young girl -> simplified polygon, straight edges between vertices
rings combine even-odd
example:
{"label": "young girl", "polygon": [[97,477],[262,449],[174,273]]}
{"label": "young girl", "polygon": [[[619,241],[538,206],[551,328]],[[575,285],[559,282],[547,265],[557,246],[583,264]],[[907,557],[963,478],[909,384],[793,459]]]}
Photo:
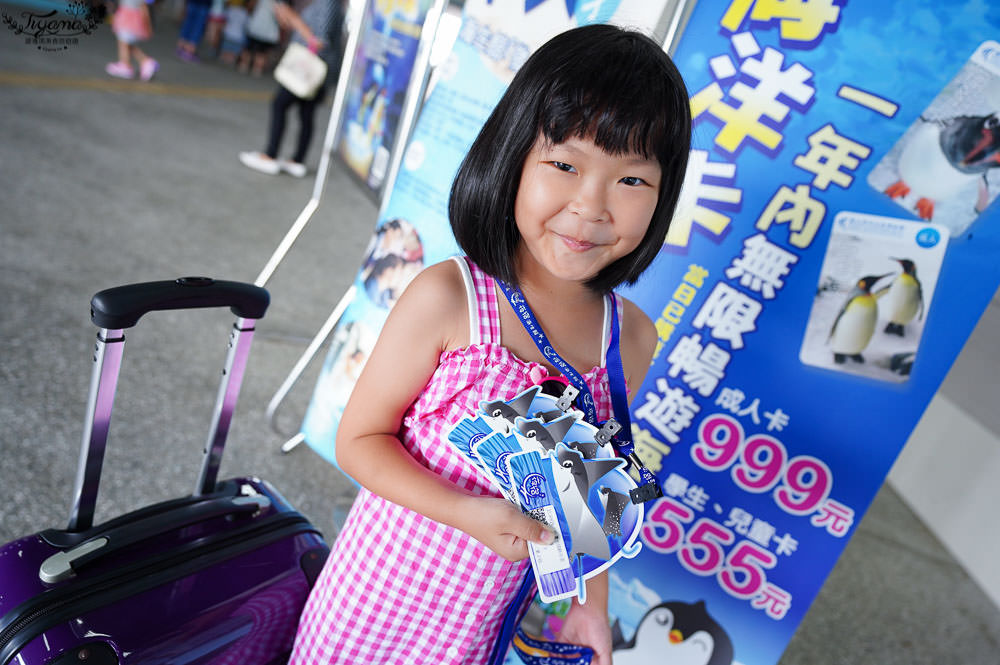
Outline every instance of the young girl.
{"label": "young girl", "polygon": [[229,65],[234,65],[244,49],[246,41],[245,28],[249,16],[242,0],[229,0],[226,9],[226,20],[222,35],[222,43],[219,57],[222,62]]}
{"label": "young girl", "polygon": [[[432,265],[416,277],[393,308],[342,416],[336,444],[339,465],[363,486],[304,611],[291,660],[292,665],[320,663],[484,663],[491,657],[507,611],[529,571],[527,542],[548,543],[554,537],[539,523],[524,516],[451,448],[442,435],[464,416],[476,413],[482,400],[507,399],[557,373],[549,355],[542,354],[497,285],[497,279],[519,288],[556,352],[582,374],[594,398],[599,421],[612,417],[605,357],[613,302],[619,302],[622,360],[628,384],[635,388],[645,378],[657,337],[653,324],[632,302],[608,297],[615,285],[634,282],[659,252],[679,193],[689,152],[690,114],[684,83],[667,56],[650,38],[614,27],[599,24],[567,31],[542,46],[522,67],[473,144],[456,177],[448,206],[452,229],[467,257]],[[573,603],[559,638],[595,648],[595,664],[611,665],[606,574],[588,580],[586,604]]]}
{"label": "young girl", "polygon": [[139,75],[142,81],[149,81],[159,68],[157,61],[146,54],[138,47],[137,43],[152,38],[151,18],[146,0],[120,0],[112,19],[112,28],[117,40],[118,60],[107,64],[104,70],[113,77],[132,79],[136,73],[131,64],[134,58],[139,67]]}
{"label": "young girl", "polygon": [[249,72],[258,77],[262,76],[267,65],[272,51],[280,41],[281,35],[280,17],[276,15],[276,11],[282,11],[278,7],[289,0],[255,0],[246,25],[246,51],[241,55],[240,70],[245,73]]}

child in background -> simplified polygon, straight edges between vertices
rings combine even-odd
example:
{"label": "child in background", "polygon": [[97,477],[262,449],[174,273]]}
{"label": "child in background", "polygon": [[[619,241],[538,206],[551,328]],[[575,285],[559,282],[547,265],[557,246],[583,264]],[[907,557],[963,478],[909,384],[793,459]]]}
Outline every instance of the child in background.
{"label": "child in background", "polygon": [[105,70],[109,75],[120,78],[131,79],[136,75],[131,63],[134,59],[139,68],[139,75],[142,81],[150,81],[159,67],[158,62],[146,54],[137,46],[137,42],[146,41],[152,37],[151,19],[146,0],[119,0],[119,5],[112,18],[112,28],[117,41],[118,60],[107,64]]}
{"label": "child in background", "polygon": [[196,54],[197,48],[203,37],[211,8],[212,0],[185,0],[185,7],[184,18],[180,28],[175,54],[185,62],[194,63],[201,62]]}
{"label": "child in background", "polygon": [[261,77],[268,66],[272,51],[277,47],[281,37],[281,29],[277,15],[282,9],[278,4],[283,5],[291,0],[255,0],[246,25],[246,48],[240,58],[239,68],[242,73],[250,72],[254,77]]}
{"label": "child in background", "polygon": [[[325,95],[328,85],[337,80],[341,55],[340,47],[344,18],[344,0],[311,0],[299,15],[287,2],[274,0],[271,6],[276,18],[281,25],[292,29],[291,41],[304,45],[327,63],[327,76],[313,97],[308,99],[300,98],[279,83],[272,101],[267,142],[264,152],[243,151],[238,154],[239,161],[249,168],[267,175],[276,175],[283,172],[298,178],[305,177],[308,172],[305,161],[313,134],[316,112]],[[298,106],[299,131],[292,159],[277,159],[286,127],[286,117],[291,106]],[[248,28],[248,50],[252,50],[253,38]],[[251,14],[250,25],[254,21]]]}
{"label": "child in background", "polygon": [[229,0],[226,10],[225,28],[223,28],[220,58],[225,64],[234,65],[243,51],[246,43],[245,29],[248,17],[248,13],[242,0]]}
{"label": "child in background", "polygon": [[227,18],[226,11],[226,0],[212,0],[208,16],[204,39],[213,56],[219,56],[222,34]]}
{"label": "child in background", "polygon": [[[556,373],[553,361],[537,347],[510,303],[527,302],[558,355],[581,375],[594,400],[598,421],[612,416],[609,376],[609,322],[620,317],[620,354],[628,386],[639,387],[650,364],[658,333],[637,305],[611,294],[616,285],[634,283],[659,253],[680,191],[689,151],[690,113],[686,88],[671,60],[651,38],[608,25],[591,25],[558,35],[528,58],[484,126],[456,175],[449,203],[449,217],[457,241],[467,256],[433,265],[413,279],[391,312],[347,405],[337,431],[337,463],[363,486],[302,613],[290,665],[376,663],[481,664],[507,648],[497,643],[507,613],[529,571],[527,542],[550,543],[553,537],[546,527],[524,516],[445,440],[444,434],[463,417],[477,413],[482,401],[507,400]],[[588,579],[585,605],[574,600],[558,638],[595,649],[594,665],[611,665],[611,638],[607,614],[607,574]],[[497,295],[500,281],[511,286],[510,296]]]}

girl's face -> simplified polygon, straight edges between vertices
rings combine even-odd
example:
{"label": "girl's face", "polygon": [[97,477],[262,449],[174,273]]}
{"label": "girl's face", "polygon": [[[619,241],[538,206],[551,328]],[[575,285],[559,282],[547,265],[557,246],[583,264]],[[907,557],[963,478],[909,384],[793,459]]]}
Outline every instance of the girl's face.
{"label": "girl's face", "polygon": [[558,279],[581,282],[593,277],[606,266],[636,249],[646,233],[657,204],[661,171],[658,161],[634,154],[612,155],[604,151],[588,138],[571,138],[562,143],[552,145],[540,135],[525,159],[514,206],[515,220],[522,239],[517,253],[521,268],[529,267],[525,262],[534,263]]}

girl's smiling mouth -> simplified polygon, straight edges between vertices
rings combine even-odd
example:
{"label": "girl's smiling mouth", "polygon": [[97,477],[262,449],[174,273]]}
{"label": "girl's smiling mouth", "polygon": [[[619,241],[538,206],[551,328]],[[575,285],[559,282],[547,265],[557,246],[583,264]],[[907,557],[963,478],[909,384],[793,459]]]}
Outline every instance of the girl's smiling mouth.
{"label": "girl's smiling mouth", "polygon": [[577,239],[572,236],[566,235],[559,233],[554,234],[571,250],[577,252],[584,252],[600,245],[602,243]]}

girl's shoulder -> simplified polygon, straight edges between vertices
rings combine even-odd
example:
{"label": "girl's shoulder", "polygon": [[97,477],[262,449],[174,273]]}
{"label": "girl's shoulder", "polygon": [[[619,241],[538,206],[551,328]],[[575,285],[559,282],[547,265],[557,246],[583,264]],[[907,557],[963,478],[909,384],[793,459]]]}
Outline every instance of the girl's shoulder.
{"label": "girl's shoulder", "polygon": [[467,290],[463,276],[456,262],[449,259],[426,267],[414,277],[393,309],[393,313],[402,306],[401,314],[405,312],[415,325],[414,334],[438,333],[442,342],[442,351],[468,346],[469,340],[469,319]]}
{"label": "girl's shoulder", "polygon": [[633,383],[637,376],[640,381],[647,371],[658,341],[658,333],[655,326],[649,316],[632,301],[617,294],[615,295],[622,301],[621,344],[621,353],[626,372],[630,379],[629,384],[634,389],[639,383]]}
{"label": "girl's shoulder", "polygon": [[406,288],[405,293],[412,293],[414,298],[418,296],[422,299],[430,299],[441,300],[446,302],[438,302],[438,306],[444,306],[448,300],[456,299],[465,300],[465,288],[462,275],[454,260],[448,259],[423,268],[414,278]]}
{"label": "girl's shoulder", "polygon": [[655,340],[656,334],[655,326],[649,316],[637,305],[632,301],[616,292],[615,295],[622,303],[622,335],[636,335],[635,341],[640,341],[644,339],[648,342],[650,337]]}

